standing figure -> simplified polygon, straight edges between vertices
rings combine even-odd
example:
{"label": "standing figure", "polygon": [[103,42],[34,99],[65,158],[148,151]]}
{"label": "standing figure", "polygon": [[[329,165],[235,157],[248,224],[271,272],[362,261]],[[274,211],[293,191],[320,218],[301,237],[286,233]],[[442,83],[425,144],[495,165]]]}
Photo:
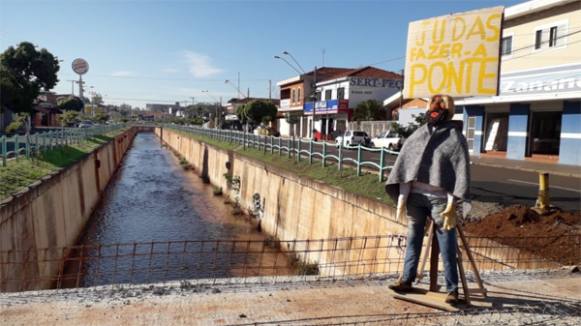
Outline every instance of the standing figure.
{"label": "standing figure", "polygon": [[385,188],[388,194],[397,204],[396,218],[399,222],[404,215],[408,215],[408,235],[403,274],[398,282],[388,287],[399,292],[408,292],[412,290],[412,283],[416,277],[427,218],[431,217],[434,223],[434,228],[444,264],[447,294],[446,303],[458,303],[458,283],[456,221],[456,205],[459,200],[467,199],[470,181],[470,169],[467,142],[462,133],[462,122],[451,120],[454,114],[454,100],[448,95],[434,95],[428,103],[427,123],[416,130],[405,142],[387,181]]}

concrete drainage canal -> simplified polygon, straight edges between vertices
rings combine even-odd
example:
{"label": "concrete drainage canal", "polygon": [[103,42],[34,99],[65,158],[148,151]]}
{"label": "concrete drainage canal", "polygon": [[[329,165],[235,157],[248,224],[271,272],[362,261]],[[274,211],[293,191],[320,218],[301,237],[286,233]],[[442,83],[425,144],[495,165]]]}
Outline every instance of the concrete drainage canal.
{"label": "concrete drainage canal", "polygon": [[292,275],[298,273],[288,253],[281,252],[275,243],[261,233],[243,215],[233,215],[233,208],[224,202],[224,197],[216,196],[214,189],[194,173],[183,168],[170,150],[161,146],[157,137],[152,133],[139,133],[116,177],[112,182],[101,204],[94,213],[81,238],[78,246],[67,248],[61,270],[55,280],[55,287],[83,287],[107,284],[156,282],[169,280],[250,276]]}

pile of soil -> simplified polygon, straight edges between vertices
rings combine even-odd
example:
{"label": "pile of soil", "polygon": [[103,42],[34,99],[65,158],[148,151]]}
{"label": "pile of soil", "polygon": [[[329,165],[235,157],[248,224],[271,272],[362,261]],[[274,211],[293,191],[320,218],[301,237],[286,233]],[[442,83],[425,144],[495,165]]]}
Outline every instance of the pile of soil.
{"label": "pile of soil", "polygon": [[482,237],[494,237],[494,240],[503,244],[528,250],[538,255],[565,265],[573,265],[581,263],[581,246],[579,242],[581,238],[581,212],[567,212],[555,210],[546,215],[540,215],[530,208],[520,205],[511,206],[487,216],[478,221],[466,223],[463,228],[468,235]]}

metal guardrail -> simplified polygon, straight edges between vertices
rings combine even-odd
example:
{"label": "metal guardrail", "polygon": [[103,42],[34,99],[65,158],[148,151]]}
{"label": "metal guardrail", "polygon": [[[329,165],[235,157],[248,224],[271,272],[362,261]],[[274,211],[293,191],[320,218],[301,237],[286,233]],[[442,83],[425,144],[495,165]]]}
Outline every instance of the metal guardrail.
{"label": "metal guardrail", "polygon": [[80,142],[96,135],[101,135],[123,127],[117,125],[115,126],[97,126],[89,128],[61,128],[57,130],[41,131],[32,134],[24,135],[16,135],[9,137],[4,135],[0,137],[0,155],[2,162],[2,166],[7,166],[7,159],[22,157],[30,158],[32,155],[36,155],[44,151],[53,149],[59,147],[80,143]]}
{"label": "metal guardrail", "polygon": [[[174,129],[183,132],[203,136],[214,140],[232,143],[236,143],[242,145],[244,149],[249,148],[254,148],[272,154],[278,153],[281,157],[284,153],[290,158],[294,156],[298,163],[304,158],[308,160],[309,164],[313,164],[313,159],[318,159],[323,167],[326,167],[328,163],[332,162],[336,163],[338,170],[342,171],[344,163],[352,164],[356,170],[356,175],[360,177],[363,167],[369,167],[378,172],[378,178],[380,182],[385,181],[384,172],[389,170],[394,166],[388,164],[387,158],[388,154],[396,156],[400,153],[383,148],[371,148],[359,144],[355,146],[346,146],[341,142],[337,143],[333,143],[325,141],[315,141],[311,139],[275,137],[273,136],[263,136],[232,130],[211,129],[192,126],[164,125],[163,127],[170,129]],[[345,155],[347,150],[357,150],[355,158]],[[377,160],[365,160],[366,153],[373,153]],[[314,150],[317,146],[321,147],[321,151]],[[335,148],[335,151],[330,151],[329,148]]]}

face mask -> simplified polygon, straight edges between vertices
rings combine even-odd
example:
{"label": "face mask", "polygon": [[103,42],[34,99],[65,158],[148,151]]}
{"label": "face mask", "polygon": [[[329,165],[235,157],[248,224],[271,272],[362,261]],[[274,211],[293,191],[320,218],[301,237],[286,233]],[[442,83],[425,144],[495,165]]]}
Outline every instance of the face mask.
{"label": "face mask", "polygon": [[428,124],[432,126],[437,125],[447,120],[448,111],[444,109],[438,108],[434,110],[430,110],[427,114],[427,118]]}

